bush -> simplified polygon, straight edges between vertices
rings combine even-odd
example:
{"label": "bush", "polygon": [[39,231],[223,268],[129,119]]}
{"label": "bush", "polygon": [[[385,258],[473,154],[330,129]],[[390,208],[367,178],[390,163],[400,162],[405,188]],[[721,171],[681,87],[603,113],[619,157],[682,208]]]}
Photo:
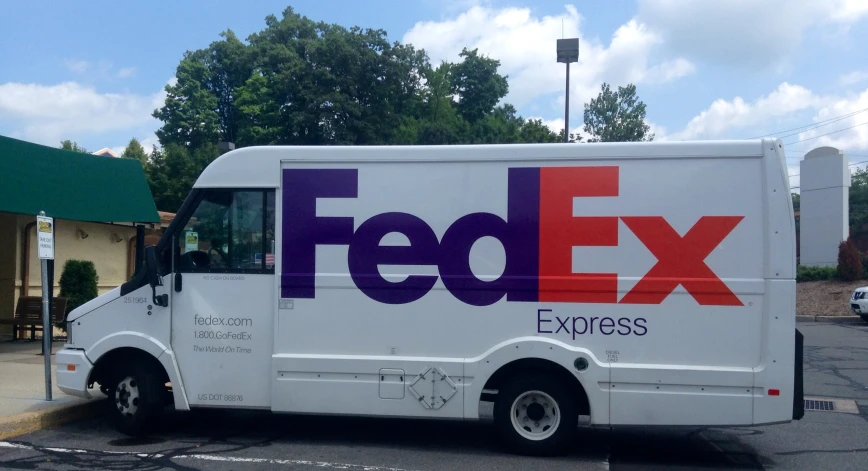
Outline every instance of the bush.
{"label": "bush", "polygon": [[64,265],[62,274],[59,281],[60,289],[60,296],[68,298],[66,310],[64,317],[72,310],[98,296],[98,276],[93,262],[78,260],[68,260]]}
{"label": "bush", "polygon": [[838,277],[838,271],[837,267],[825,267],[803,266],[797,266],[797,282],[831,280]]}
{"label": "bush", "polygon": [[868,279],[868,253],[862,253],[861,255],[862,269],[862,278],[864,279]]}
{"label": "bush", "polygon": [[839,244],[838,263],[838,270],[842,279],[846,281],[853,281],[861,279],[863,273],[862,256],[852,239],[848,238],[847,240],[843,241]]}

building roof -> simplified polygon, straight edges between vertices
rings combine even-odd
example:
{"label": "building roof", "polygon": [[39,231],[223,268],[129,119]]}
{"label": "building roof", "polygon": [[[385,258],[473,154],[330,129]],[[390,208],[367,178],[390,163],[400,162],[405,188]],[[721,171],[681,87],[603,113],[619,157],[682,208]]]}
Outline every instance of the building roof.
{"label": "building roof", "polygon": [[47,216],[63,219],[96,222],[124,222],[147,223],[160,221],[141,163],[135,159],[107,159],[100,156],[64,150],[0,136],[0,212],[35,215],[44,210]]}
{"label": "building roof", "polygon": [[104,148],[92,153],[94,155],[113,157],[118,157],[118,155],[113,152],[110,148]]}

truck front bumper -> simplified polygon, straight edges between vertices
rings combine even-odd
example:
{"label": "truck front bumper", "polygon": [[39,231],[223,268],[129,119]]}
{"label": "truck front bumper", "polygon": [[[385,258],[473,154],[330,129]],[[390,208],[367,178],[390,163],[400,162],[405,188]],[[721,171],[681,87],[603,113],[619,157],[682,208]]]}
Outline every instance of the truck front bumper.
{"label": "truck front bumper", "polygon": [[57,385],[59,389],[69,395],[91,399],[93,396],[89,393],[88,382],[93,365],[87,358],[84,351],[66,348],[64,348],[56,352],[55,356]]}

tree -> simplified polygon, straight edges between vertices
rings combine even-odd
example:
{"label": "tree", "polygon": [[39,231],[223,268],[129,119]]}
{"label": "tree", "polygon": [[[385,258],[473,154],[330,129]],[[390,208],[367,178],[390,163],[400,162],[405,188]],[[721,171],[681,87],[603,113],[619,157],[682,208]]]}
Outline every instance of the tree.
{"label": "tree", "polygon": [[858,168],[851,176],[851,184],[849,190],[849,220],[851,233],[856,233],[863,232],[864,225],[868,223],[868,169]]}
{"label": "tree", "polygon": [[195,148],[204,144],[216,142],[219,138],[219,116],[216,110],[219,102],[216,96],[208,90],[206,84],[210,77],[210,73],[206,66],[199,58],[204,54],[198,51],[194,53],[187,53],[176,70],[177,83],[165,86],[166,95],[164,106],[154,112],[153,116],[165,123],[155,132],[162,145],[177,144]]}
{"label": "tree", "polygon": [[[791,193],[793,208],[794,213],[798,213],[800,210],[800,193]],[[796,232],[798,233],[800,230],[800,217],[796,217],[795,222]]]}
{"label": "tree", "polygon": [[140,161],[144,168],[148,162],[148,156],[142,145],[140,143],[136,138],[132,138],[128,145],[123,152],[121,156],[122,158],[126,158],[135,159]]}
{"label": "tree", "polygon": [[219,151],[216,144],[204,144],[191,152],[187,147],[173,143],[159,150],[154,147],[150,157],[150,164],[146,169],[146,176],[158,210],[176,213],[191,190],[194,183],[206,166],[219,156]]}
{"label": "tree", "polygon": [[480,56],[477,49],[469,50],[464,48],[459,55],[463,60],[451,67],[451,79],[452,89],[458,98],[458,111],[464,119],[472,123],[478,121],[491,112],[497,104],[508,92],[507,76],[502,76],[496,71],[501,63],[497,60]]}
{"label": "tree", "polygon": [[584,131],[591,136],[588,142],[652,141],[654,134],[649,134],[650,126],[645,123],[646,105],[637,98],[635,85],[630,84],[625,87],[618,87],[617,91],[612,91],[607,83],[603,83],[601,93],[584,106]]}
{"label": "tree", "polygon": [[[525,121],[510,104],[498,104],[508,92],[507,78],[498,73],[499,61],[480,55],[477,50],[463,50],[458,63],[445,62],[433,68],[425,52],[407,44],[389,41],[384,30],[326,24],[299,15],[290,7],[279,17],[267,16],[264,28],[242,41],[228,30],[206,48],[185,53],[176,70],[177,82],[167,86],[165,103],[153,113],[162,123],[157,135],[164,149],[173,144],[187,149],[191,156],[201,147],[225,140],[235,142],[238,147],[253,145],[387,145],[546,142],[561,141],[539,121]],[[156,168],[153,181],[159,181],[160,168]]]}
{"label": "tree", "polygon": [[61,148],[64,150],[79,152],[84,153],[89,153],[85,148],[78,145],[77,143],[70,140],[65,140],[61,142]]}

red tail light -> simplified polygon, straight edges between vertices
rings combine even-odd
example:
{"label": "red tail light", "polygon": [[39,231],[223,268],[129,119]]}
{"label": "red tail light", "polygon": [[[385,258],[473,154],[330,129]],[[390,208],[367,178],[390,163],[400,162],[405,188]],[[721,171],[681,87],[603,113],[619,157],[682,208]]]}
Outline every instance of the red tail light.
{"label": "red tail light", "polygon": [[768,391],[768,395],[771,396],[779,396],[780,394],[780,390],[778,389],[769,389]]}

